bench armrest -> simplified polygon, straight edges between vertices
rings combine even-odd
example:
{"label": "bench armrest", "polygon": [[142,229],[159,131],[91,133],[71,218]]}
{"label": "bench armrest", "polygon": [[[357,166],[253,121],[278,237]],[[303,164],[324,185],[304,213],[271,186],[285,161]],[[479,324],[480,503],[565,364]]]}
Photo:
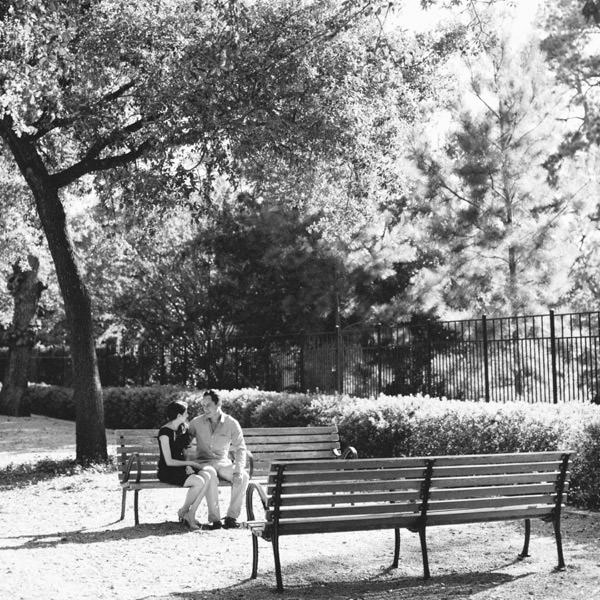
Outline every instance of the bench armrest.
{"label": "bench armrest", "polygon": [[246,501],[247,521],[254,521],[255,519],[253,505],[253,497],[255,491],[258,494],[263,508],[266,513],[268,509],[268,498],[266,493],[263,488],[259,483],[251,481],[248,486],[246,493]]}
{"label": "bench armrest", "polygon": [[131,469],[133,465],[134,460],[136,461],[137,471],[135,483],[139,483],[141,478],[141,467],[139,453],[135,452],[136,453],[131,454],[124,469],[123,474],[123,478],[122,483],[125,483],[129,481]]}
{"label": "bench armrest", "polygon": [[336,458],[349,459],[358,459],[358,454],[356,450],[353,446],[348,446],[343,452],[337,449],[334,449],[333,452]]}

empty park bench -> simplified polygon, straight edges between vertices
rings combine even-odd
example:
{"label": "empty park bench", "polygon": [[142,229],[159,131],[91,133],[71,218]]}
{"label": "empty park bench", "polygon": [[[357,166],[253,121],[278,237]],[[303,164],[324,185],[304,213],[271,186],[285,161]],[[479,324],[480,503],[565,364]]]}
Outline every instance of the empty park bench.
{"label": "empty park bench", "polygon": [[[248,466],[251,478],[256,482],[266,482],[270,462],[277,459],[288,460],[324,460],[334,458],[352,458],[356,456],[356,452],[352,447],[342,453],[336,424],[327,426],[305,427],[247,428],[243,430],[248,453]],[[151,489],[165,489],[177,487],[157,480],[157,467],[159,456],[157,429],[124,429],[115,431],[116,438],[118,475],[122,490],[121,521],[125,516],[127,492],[134,491],[134,512],[135,524],[139,525],[139,491]],[[219,485],[230,485],[229,482],[221,481]]]}
{"label": "empty park bench", "polygon": [[[248,522],[244,525],[252,531],[253,561],[251,577],[257,577],[258,559],[258,537],[272,542],[277,589],[283,590],[279,550],[279,537],[289,535],[393,529],[396,534],[392,567],[398,567],[401,528],[419,533],[425,579],[430,577],[426,538],[427,527],[519,519],[525,519],[525,542],[519,557],[529,556],[530,519],[538,517],[553,523],[558,555],[558,568],[564,567],[560,527],[560,516],[568,486],[570,452],[534,452],[505,454],[365,459],[346,461],[306,461],[300,462],[276,461],[271,464],[266,495],[253,483],[249,485],[246,502]],[[258,491],[263,501],[264,519],[256,520],[254,516],[253,493]]]}

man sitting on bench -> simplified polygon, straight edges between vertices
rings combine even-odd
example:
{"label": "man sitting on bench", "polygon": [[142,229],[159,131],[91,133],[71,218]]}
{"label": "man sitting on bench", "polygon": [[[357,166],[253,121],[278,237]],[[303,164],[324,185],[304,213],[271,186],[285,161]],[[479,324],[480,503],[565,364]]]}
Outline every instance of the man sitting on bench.
{"label": "man sitting on bench", "polygon": [[[222,525],[225,528],[239,528],[238,520],[249,480],[249,476],[245,469],[246,457],[246,447],[241,427],[237,420],[223,412],[221,399],[215,391],[209,390],[203,396],[202,405],[205,412],[191,421],[189,427],[189,434],[195,438],[197,451],[196,461],[200,463],[213,466],[216,470],[219,477],[232,483],[231,497],[230,504]],[[206,495],[209,513],[208,518],[211,523],[211,529],[217,529],[221,527],[218,499],[218,491],[216,486],[211,486]],[[228,457],[231,449],[234,453],[234,462]]]}

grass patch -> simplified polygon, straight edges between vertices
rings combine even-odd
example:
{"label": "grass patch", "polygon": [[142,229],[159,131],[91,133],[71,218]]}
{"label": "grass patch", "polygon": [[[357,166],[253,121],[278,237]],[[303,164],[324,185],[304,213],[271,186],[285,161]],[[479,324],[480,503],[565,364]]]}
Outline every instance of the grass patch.
{"label": "grass patch", "polygon": [[12,463],[0,470],[0,481],[2,481],[0,489],[7,489],[35,484],[42,481],[62,476],[69,476],[78,475],[84,473],[107,473],[116,471],[116,466],[113,459],[105,463],[94,463],[84,466],[78,463],[73,459],[59,459],[45,458],[33,463],[24,463],[18,464]]}

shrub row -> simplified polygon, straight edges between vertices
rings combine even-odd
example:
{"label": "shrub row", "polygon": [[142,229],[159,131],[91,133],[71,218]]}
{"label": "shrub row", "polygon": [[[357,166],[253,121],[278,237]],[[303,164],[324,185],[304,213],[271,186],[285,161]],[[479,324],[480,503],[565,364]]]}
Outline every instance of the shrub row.
{"label": "shrub row", "polygon": [[[577,455],[573,462],[570,501],[588,508],[600,508],[600,407],[592,405],[568,404],[555,405],[515,403],[503,404],[441,400],[418,396],[404,397],[381,397],[377,399],[358,399],[345,396],[326,396],[267,392],[251,389],[220,392],[226,412],[238,419],[243,427],[304,426],[314,424],[337,423],[343,446],[354,445],[362,457],[485,453],[569,449],[576,451]],[[201,412],[200,403],[202,392],[168,386],[142,388],[108,388],[104,390],[106,427],[111,428],[158,428],[164,421],[165,407],[174,399],[188,402],[190,418]],[[28,393],[33,413],[66,419],[75,419],[75,412],[71,390],[50,386],[30,386]]]}

